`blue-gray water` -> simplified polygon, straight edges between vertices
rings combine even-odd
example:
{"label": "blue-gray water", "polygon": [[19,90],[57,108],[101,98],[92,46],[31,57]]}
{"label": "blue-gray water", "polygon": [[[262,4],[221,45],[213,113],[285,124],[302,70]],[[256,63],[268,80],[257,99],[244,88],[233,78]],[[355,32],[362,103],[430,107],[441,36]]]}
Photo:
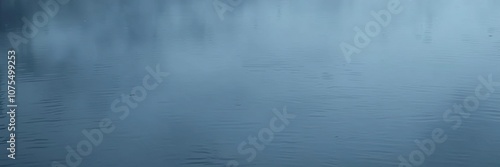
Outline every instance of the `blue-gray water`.
{"label": "blue-gray water", "polygon": [[[500,82],[500,1],[490,0],[401,0],[402,13],[392,15],[392,21],[358,54],[354,54],[348,64],[339,46],[343,41],[352,45],[356,32],[352,29],[357,26],[364,30],[365,23],[375,20],[370,11],[386,10],[389,0],[335,0],[272,0],[245,1],[224,14],[224,20],[220,19],[211,0],[196,1],[110,0],[73,0],[60,7],[60,11],[31,39],[17,48],[16,81],[18,111],[16,117],[16,160],[7,159],[8,122],[10,117],[6,114],[7,66],[6,58],[1,58],[0,166],[51,166],[55,161],[66,166],[67,146],[77,149],[77,144],[86,139],[81,130],[98,128],[101,120],[107,118],[113,121],[114,131],[103,135],[102,143],[93,147],[89,156],[82,156],[79,166],[104,167],[166,166],[172,167],[223,166],[230,162],[239,162],[240,166],[255,166],[264,167],[287,166],[376,167],[399,166],[399,155],[409,161],[410,152],[421,149],[413,141],[432,139],[434,129],[442,129],[448,140],[442,143],[435,143],[434,153],[425,156],[420,166],[433,167],[453,166],[457,167],[500,166],[500,86],[485,100],[480,100],[478,109],[467,118],[461,117],[455,112],[450,115],[463,121],[455,131],[452,127],[457,121],[443,121],[443,114],[470,96],[474,97],[476,87],[482,84],[478,77],[488,80],[490,73],[494,82]],[[0,2],[0,51],[7,56],[7,50],[12,47],[6,35],[10,32],[22,34],[22,17],[32,18],[34,13],[42,10],[36,1],[13,1],[5,0]],[[153,90],[122,120],[120,112],[113,112],[110,106],[123,95],[129,97],[133,88],[143,84],[143,78],[148,75],[147,67],[157,67],[170,74]],[[273,108],[282,111],[285,106],[288,113],[296,115],[261,151],[247,144],[245,148],[256,150],[256,157],[247,162],[251,154],[238,152],[239,145],[269,126],[274,117]],[[483,94],[489,90],[483,86]]]}

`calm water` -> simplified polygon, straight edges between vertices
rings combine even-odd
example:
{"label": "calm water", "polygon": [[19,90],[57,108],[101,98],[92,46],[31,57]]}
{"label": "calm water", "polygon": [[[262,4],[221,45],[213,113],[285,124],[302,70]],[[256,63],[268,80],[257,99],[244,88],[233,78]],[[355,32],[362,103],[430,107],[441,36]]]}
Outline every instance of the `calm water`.
{"label": "calm water", "polygon": [[[1,58],[1,133],[0,166],[51,166],[54,161],[66,165],[67,145],[76,150],[79,142],[86,139],[81,130],[97,128],[102,119],[108,118],[113,121],[114,131],[103,135],[102,144],[93,147],[89,156],[82,156],[79,166],[100,167],[170,166],[174,167],[225,166],[229,162],[239,162],[241,166],[273,167],[278,166],[386,167],[400,165],[399,155],[408,161],[411,152],[419,149],[414,140],[432,139],[433,130],[440,127],[448,137],[444,143],[436,143],[434,152],[423,160],[420,166],[434,167],[453,166],[457,167],[500,166],[500,86],[485,100],[480,100],[478,109],[467,118],[461,118],[462,124],[457,130],[451,129],[456,122],[443,121],[443,113],[470,96],[481,83],[479,76],[486,78],[491,73],[494,81],[500,80],[500,1],[432,0],[409,1],[401,0],[402,13],[392,15],[392,21],[358,54],[353,54],[351,63],[347,63],[339,46],[341,42],[353,43],[355,25],[363,28],[367,22],[376,20],[369,13],[385,9],[389,1],[314,0],[310,1],[245,1],[224,14],[224,21],[219,18],[211,0],[201,1],[122,1],[74,0],[63,6],[47,25],[39,29],[37,36],[20,46],[17,52],[16,72],[18,111],[16,117],[16,160],[8,160],[6,147],[8,115],[6,115],[6,58]],[[34,13],[41,10],[36,1],[1,1],[1,51],[4,55],[11,46],[7,37],[8,32],[22,34],[22,16],[31,18]],[[120,120],[121,113],[112,112],[111,106],[114,100],[132,96],[130,91],[143,83],[143,77],[148,75],[147,65],[154,69],[156,65],[170,74],[156,89],[147,92],[146,99],[130,110],[128,117]],[[275,133],[271,141],[261,151],[248,144],[245,148],[256,150],[256,157],[247,163],[250,153],[238,153],[239,145],[269,126],[275,108],[281,111],[283,107],[295,116],[281,132]]]}

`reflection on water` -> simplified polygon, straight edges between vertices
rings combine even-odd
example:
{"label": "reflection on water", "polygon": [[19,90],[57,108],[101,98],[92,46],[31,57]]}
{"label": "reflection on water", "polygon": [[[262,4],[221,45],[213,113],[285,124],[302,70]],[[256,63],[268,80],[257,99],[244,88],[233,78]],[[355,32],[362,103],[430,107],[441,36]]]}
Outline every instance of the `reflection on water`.
{"label": "reflection on water", "polygon": [[[350,64],[346,64],[338,44],[345,41],[352,43],[354,26],[361,26],[372,19],[370,11],[385,9],[387,1],[377,1],[246,1],[231,12],[226,12],[224,21],[220,20],[210,1],[74,1],[63,8],[38,35],[18,50],[17,94],[19,103],[17,119],[17,156],[15,161],[6,160],[7,151],[1,148],[0,166],[50,166],[53,161],[66,162],[66,145],[75,148],[78,142],[86,138],[80,131],[98,127],[101,119],[110,117],[117,129],[113,132],[104,135],[103,142],[82,160],[81,166],[224,166],[228,161],[235,160],[246,166],[397,166],[399,154],[407,158],[413,150],[419,149],[413,140],[430,138],[434,128],[444,128],[449,139],[444,143],[436,145],[435,153],[425,158],[424,166],[434,167],[451,166],[499,166],[500,134],[497,129],[500,125],[500,95],[495,91],[488,100],[480,101],[480,108],[456,130],[451,129],[452,123],[443,122],[443,113],[470,95],[480,82],[476,77],[493,74],[493,80],[500,80],[499,68],[500,58],[500,3],[496,1],[402,1],[406,8],[401,14],[394,15],[391,24],[360,53],[354,56]],[[157,89],[148,93],[147,99],[131,110],[128,119],[122,120],[110,108],[112,102],[142,83],[142,78],[148,74],[144,67],[157,65],[171,74]],[[273,116],[272,109],[284,107],[297,116],[282,132],[276,133],[273,140],[249,163],[245,162],[249,155],[238,153],[238,145],[267,126]],[[5,37],[7,32],[21,33],[22,24],[19,19],[40,10],[35,1],[2,1],[2,11],[17,19],[2,19],[1,34]],[[7,115],[1,114],[0,132],[6,134]],[[0,103],[4,114],[6,97],[3,90]],[[8,39],[2,39],[2,50],[6,50],[9,43]],[[0,69],[2,78],[6,78],[4,69]],[[2,80],[2,87],[6,88],[6,81]],[[7,147],[4,141],[0,146]]]}

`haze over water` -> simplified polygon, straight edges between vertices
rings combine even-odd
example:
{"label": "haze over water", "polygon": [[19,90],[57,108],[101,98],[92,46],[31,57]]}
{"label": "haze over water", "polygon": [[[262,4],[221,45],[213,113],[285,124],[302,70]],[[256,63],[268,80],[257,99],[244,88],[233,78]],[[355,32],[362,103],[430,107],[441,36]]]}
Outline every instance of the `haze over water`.
{"label": "haze over water", "polygon": [[[126,167],[145,166],[189,167],[206,166],[225,166],[228,161],[235,160],[243,166],[274,167],[278,166],[315,167],[376,167],[399,166],[399,155],[408,160],[411,152],[419,149],[414,140],[432,139],[434,129],[441,128],[447,136],[446,142],[435,144],[435,151],[419,166],[438,167],[500,166],[500,86],[485,100],[479,101],[479,107],[467,118],[463,118],[460,128],[453,130],[454,121],[443,121],[443,113],[470,96],[474,96],[476,87],[481,84],[480,76],[487,79],[490,73],[494,82],[500,82],[500,1],[490,0],[401,0],[402,13],[392,15],[392,21],[358,54],[353,54],[348,64],[339,45],[343,42],[353,45],[354,26],[364,29],[366,23],[376,19],[369,13],[387,9],[388,0],[303,0],[245,1],[224,14],[224,20],[220,19],[211,1],[95,0],[72,0],[61,9],[36,36],[17,50],[16,79],[18,107],[16,125],[16,160],[7,159],[6,139],[8,118],[6,104],[6,59],[1,59],[0,131],[2,136],[0,147],[0,166],[51,166],[54,160],[66,165],[67,145],[75,149],[78,143],[86,139],[81,130],[97,128],[102,118],[110,118],[116,128],[112,133],[104,134],[101,145],[94,146],[90,155],[82,157],[81,166],[97,167],[112,166]],[[6,35],[10,32],[22,34],[22,17],[31,18],[35,12],[42,10],[36,1],[0,1],[0,37],[1,55],[12,47]],[[124,120],[120,120],[121,113],[111,112],[113,100],[130,95],[133,88],[143,84],[143,78],[148,74],[147,65],[154,69],[158,66],[170,75],[133,108]],[[280,111],[286,106],[287,113],[296,115],[263,149],[256,152],[256,158],[247,163],[248,154],[241,154],[238,150],[239,145],[269,126],[271,120],[275,117],[274,108]]]}

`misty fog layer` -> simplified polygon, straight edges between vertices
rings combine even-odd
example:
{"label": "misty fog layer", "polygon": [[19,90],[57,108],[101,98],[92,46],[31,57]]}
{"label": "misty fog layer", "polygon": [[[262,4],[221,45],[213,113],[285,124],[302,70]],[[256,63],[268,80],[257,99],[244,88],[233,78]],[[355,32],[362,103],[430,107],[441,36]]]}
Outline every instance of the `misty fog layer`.
{"label": "misty fog layer", "polygon": [[[500,82],[500,0],[400,0],[400,13],[392,14],[387,26],[380,26],[380,30],[366,47],[356,47],[357,27],[364,32],[367,23],[377,21],[372,12],[388,11],[389,0],[248,0],[232,7],[230,1],[194,0],[72,0],[59,8],[59,12],[32,38],[26,38],[27,42],[14,47],[7,34],[13,33],[23,37],[23,16],[31,20],[34,13],[43,10],[35,0],[6,1],[0,1],[0,51],[7,56],[7,49],[15,47],[17,52],[16,76],[18,108],[16,124],[16,160],[8,159],[7,142],[0,142],[0,166],[69,166],[67,146],[78,151],[78,142],[89,140],[81,131],[99,128],[101,119],[109,118],[115,128],[112,133],[104,133],[100,144],[92,146],[92,151],[73,166],[118,166],[122,167],[151,166],[185,167],[206,166],[225,166],[237,162],[239,166],[354,167],[420,166],[437,167],[499,166],[500,144],[500,87],[496,86],[487,99],[479,101],[477,110],[461,114],[452,108],[474,94],[479,84],[491,74],[493,81]],[[134,107],[128,107],[128,115],[122,120],[124,111],[116,112],[116,107],[127,107],[125,103],[112,104],[116,101],[140,95],[130,91],[143,84],[143,78],[151,74],[146,68],[155,69],[170,73]],[[0,134],[6,137],[9,118],[6,114],[7,60],[1,58]],[[287,112],[296,116],[286,124],[278,118],[276,125],[284,124],[284,129],[274,133],[269,142],[262,144],[259,135],[285,106]],[[432,153],[428,154],[415,141],[433,140],[434,129],[441,129],[448,138],[445,142],[435,144]],[[220,17],[213,2],[222,2],[232,8]],[[351,54],[348,61],[342,43],[355,47],[360,51]],[[415,149],[425,154],[423,160],[412,154]],[[262,147],[250,144],[254,136]],[[482,86],[483,93],[492,90]],[[152,76],[151,83],[158,81]]]}

